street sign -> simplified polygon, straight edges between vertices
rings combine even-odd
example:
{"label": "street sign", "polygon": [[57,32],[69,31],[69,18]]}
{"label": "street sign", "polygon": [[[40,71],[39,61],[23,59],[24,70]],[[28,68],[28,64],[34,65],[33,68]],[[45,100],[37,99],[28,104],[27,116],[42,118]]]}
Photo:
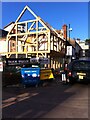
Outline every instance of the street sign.
{"label": "street sign", "polygon": [[48,58],[42,58],[44,57],[40,58],[39,59],[40,64],[49,64],[50,63],[50,59]]}
{"label": "street sign", "polygon": [[67,51],[66,55],[68,56],[72,56],[72,46],[67,46]]}
{"label": "street sign", "polygon": [[39,62],[39,58],[30,58],[30,62],[32,63],[36,63]]}
{"label": "street sign", "polygon": [[23,64],[30,63],[30,58],[6,58],[6,64],[9,65],[13,66],[14,65],[19,65]]}
{"label": "street sign", "polygon": [[30,58],[30,62],[33,63],[39,62],[41,64],[49,64],[50,62],[51,61],[47,58],[42,57],[38,58]]}

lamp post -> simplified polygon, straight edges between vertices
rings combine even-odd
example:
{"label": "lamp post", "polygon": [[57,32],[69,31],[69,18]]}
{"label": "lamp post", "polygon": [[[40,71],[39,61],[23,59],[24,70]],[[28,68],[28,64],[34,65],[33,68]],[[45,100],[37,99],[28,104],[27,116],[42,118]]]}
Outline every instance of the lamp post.
{"label": "lamp post", "polygon": [[65,39],[65,49],[64,62],[64,71],[65,69],[65,64],[67,60],[67,54],[66,56],[67,52],[67,24],[66,27],[66,31],[64,32],[66,32],[65,36],[66,34]]}
{"label": "lamp post", "polygon": [[[68,47],[67,40],[68,42],[67,37],[67,28],[68,28],[69,34],[69,43],[70,41],[70,31],[72,31],[72,28],[70,28],[70,24],[69,23],[69,28],[67,25],[66,28],[66,37],[65,50],[65,58],[64,65],[64,69],[66,76],[66,85],[67,83],[67,65],[68,67],[67,59],[67,55],[69,55],[67,52],[67,45]],[[69,50],[69,52],[70,52],[70,51]],[[70,57],[71,57],[71,56],[70,55]]]}
{"label": "lamp post", "polygon": [[67,37],[68,39],[67,34],[69,31],[69,44],[70,42],[70,33],[72,30],[71,26],[70,28],[70,23],[68,27],[66,24],[66,32],[65,30],[66,34],[66,38],[65,49],[65,61],[67,57],[66,53],[67,55],[67,44],[68,40]]}
{"label": "lamp post", "polygon": [[67,85],[67,24],[66,26],[66,32],[65,30],[66,34],[66,36],[65,47],[65,51],[64,64],[64,70],[66,78],[65,84],[66,83]]}
{"label": "lamp post", "polygon": [[69,25],[69,43],[70,41],[70,23]]}
{"label": "lamp post", "polygon": [[[69,23],[69,30],[68,28],[69,34],[69,44],[70,42],[70,32],[72,31],[72,27],[71,29],[70,25]],[[72,54],[70,57],[70,61],[72,61]]]}
{"label": "lamp post", "polygon": [[72,28],[70,28],[70,23],[69,26],[69,30],[68,28],[69,34],[69,43],[70,41],[70,33],[72,30]]}

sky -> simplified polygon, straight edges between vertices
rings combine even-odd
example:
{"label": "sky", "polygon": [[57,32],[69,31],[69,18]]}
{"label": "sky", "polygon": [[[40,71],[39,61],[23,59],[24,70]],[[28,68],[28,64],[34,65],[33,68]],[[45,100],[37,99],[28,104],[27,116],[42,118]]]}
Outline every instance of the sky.
{"label": "sky", "polygon": [[[88,37],[88,2],[2,2],[2,26],[0,23],[0,28],[2,28],[2,29],[8,24],[13,21],[15,22],[18,17],[22,11],[23,9],[26,5],[30,7],[30,8],[36,15],[41,17],[44,21],[48,23],[54,28],[60,30],[64,24],[68,24],[66,25],[69,26],[69,23],[72,30],[70,33],[70,37],[75,39],[80,38],[82,40],[86,40]],[[23,15],[22,20],[27,17],[31,13],[28,13],[24,15],[26,16],[24,17]],[[29,19],[31,19],[30,17]]]}

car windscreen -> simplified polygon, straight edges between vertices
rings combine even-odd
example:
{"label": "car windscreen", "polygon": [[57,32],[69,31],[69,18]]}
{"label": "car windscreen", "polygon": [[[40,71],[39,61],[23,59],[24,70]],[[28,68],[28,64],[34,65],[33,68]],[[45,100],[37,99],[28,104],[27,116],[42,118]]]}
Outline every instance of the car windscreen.
{"label": "car windscreen", "polygon": [[90,70],[90,62],[88,61],[79,61],[74,63],[73,64],[72,69],[75,70]]}

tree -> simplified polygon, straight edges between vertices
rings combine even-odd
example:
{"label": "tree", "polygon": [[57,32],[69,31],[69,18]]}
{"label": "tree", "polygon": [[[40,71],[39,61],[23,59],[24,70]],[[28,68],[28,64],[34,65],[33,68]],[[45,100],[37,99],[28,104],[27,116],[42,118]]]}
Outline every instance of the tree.
{"label": "tree", "polygon": [[88,39],[86,39],[85,42],[90,44],[90,38]]}

